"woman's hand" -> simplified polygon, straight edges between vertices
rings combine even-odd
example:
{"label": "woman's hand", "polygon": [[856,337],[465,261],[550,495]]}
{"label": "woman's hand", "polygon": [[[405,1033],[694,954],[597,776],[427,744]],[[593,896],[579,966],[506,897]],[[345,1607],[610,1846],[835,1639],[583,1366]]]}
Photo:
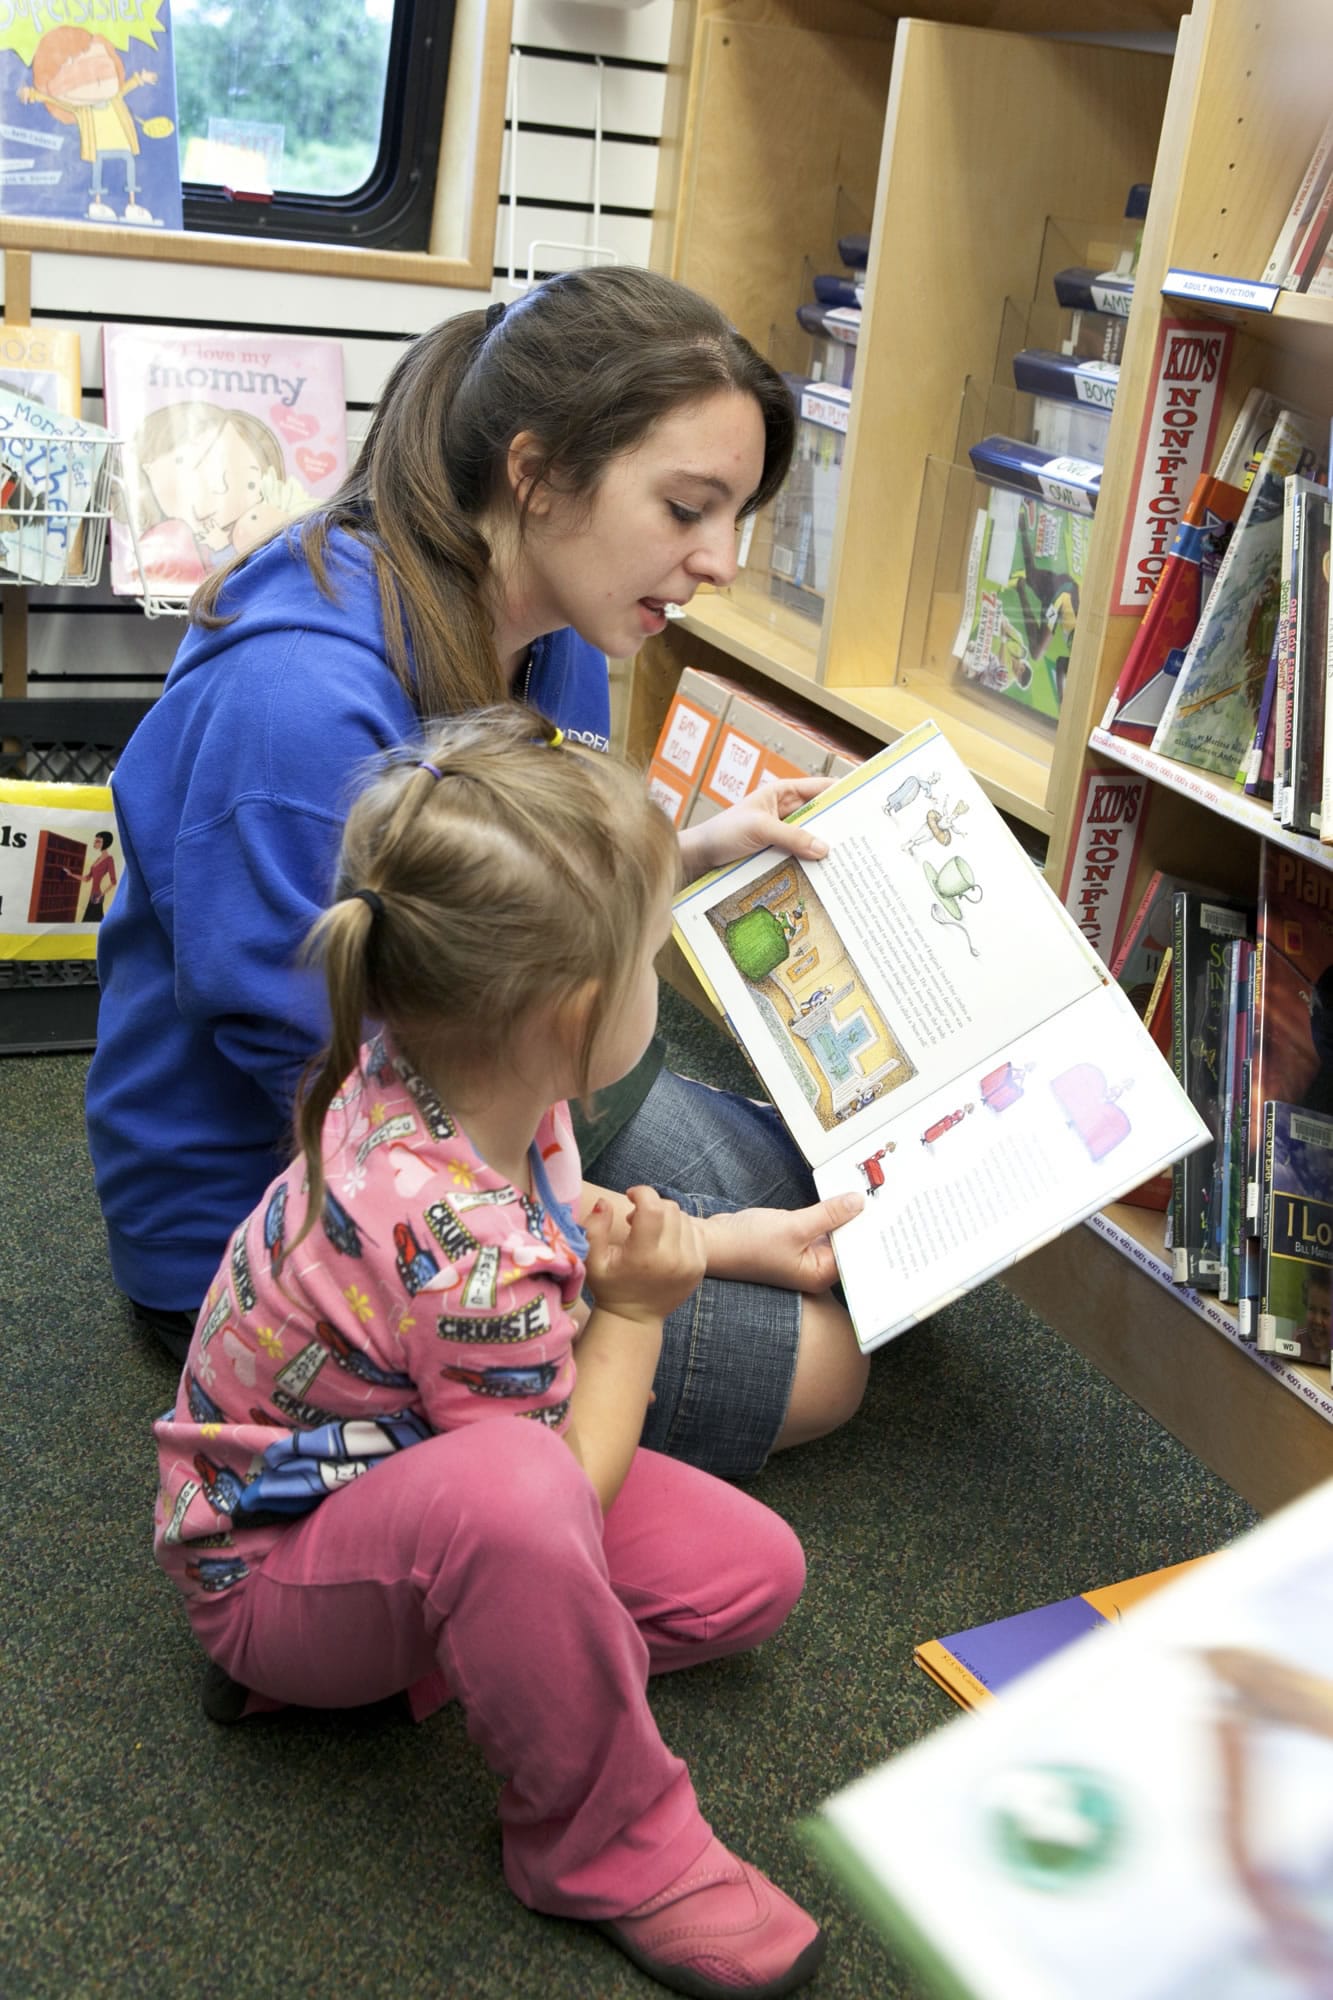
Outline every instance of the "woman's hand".
{"label": "woman's hand", "polygon": [[706,1258],[702,1223],[650,1188],[637,1186],[628,1192],[628,1214],[616,1212],[606,1199],[596,1202],[585,1223],[588,1240],[587,1277],[596,1302],[596,1311],[643,1324],[660,1324],[670,1312],[695,1290],[705,1274]]}
{"label": "woman's hand", "polygon": [[824,859],[828,844],[807,828],[788,824],[785,817],[810,801],[834,781],[824,774],[788,779],[776,779],[762,785],[740,803],[693,828],[684,829],[679,837],[685,879],[690,882],[713,868],[774,846],[804,860]]}
{"label": "woman's hand", "polygon": [[863,1211],[865,1196],[853,1190],[799,1210],[753,1208],[703,1219],[709,1275],[771,1285],[808,1293],[826,1290],[837,1278],[837,1264],[829,1234]]}

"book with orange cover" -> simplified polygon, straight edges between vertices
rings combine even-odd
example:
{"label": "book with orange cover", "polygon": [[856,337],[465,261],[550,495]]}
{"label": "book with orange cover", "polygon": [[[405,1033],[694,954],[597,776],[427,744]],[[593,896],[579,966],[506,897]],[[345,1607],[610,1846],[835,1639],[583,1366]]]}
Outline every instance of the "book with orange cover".
{"label": "book with orange cover", "polygon": [[939,1640],[928,1641],[914,1649],[914,1660],[960,1707],[971,1709],[984,1705],[1027,1670],[1088,1631],[1118,1619],[1126,1609],[1208,1559],[1199,1557],[968,1629]]}

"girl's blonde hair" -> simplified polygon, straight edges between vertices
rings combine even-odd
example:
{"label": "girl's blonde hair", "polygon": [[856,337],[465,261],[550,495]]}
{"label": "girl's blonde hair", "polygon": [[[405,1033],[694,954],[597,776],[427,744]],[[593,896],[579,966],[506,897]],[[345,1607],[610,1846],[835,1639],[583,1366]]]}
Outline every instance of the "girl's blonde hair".
{"label": "girl's blonde hair", "polygon": [[635,770],[614,756],[571,745],[537,711],[512,702],[436,726],[424,743],[390,753],[353,803],[345,824],[334,900],[309,933],[305,953],[325,971],[331,1026],[330,1043],[297,1103],[296,1138],[310,1177],[309,1217],[317,1215],[323,1199],[322,1130],[342,1081],[356,1070],[368,1024],[383,1024],[406,1059],[450,1092],[469,1092],[486,1071],[507,1060],[517,1028],[538,1002],[556,1006],[592,989],[575,1060],[580,1093],[587,1093],[594,1043],[625,995],[664,891],[674,885],[680,860],[675,833]]}

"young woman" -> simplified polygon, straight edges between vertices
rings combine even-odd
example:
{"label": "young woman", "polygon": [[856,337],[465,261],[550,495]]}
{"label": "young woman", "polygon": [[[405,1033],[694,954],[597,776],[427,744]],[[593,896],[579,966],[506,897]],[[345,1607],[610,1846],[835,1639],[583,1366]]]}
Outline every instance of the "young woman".
{"label": "young woman", "polygon": [[[606,655],[627,656],[665,624],[665,606],[734,577],[736,522],[775,492],[789,462],[795,415],[784,383],[703,298],[647,271],[607,268],[553,278],[510,306],[451,319],[409,346],[386,387],[357,466],[336,499],[204,585],[164,692],[122,757],[114,781],[124,875],[100,938],[101,1015],[88,1092],[89,1138],[117,1283],[179,1355],[222,1244],[279,1163],[297,1075],[328,1029],[321,989],[294,965],[299,944],[326,899],[351,786],[366,757],[419,731],[424,721],[519,695],[578,741],[604,748],[610,731]],[[824,1434],[857,1409],[867,1372],[842,1306],[810,1281],[811,1245],[827,1225],[806,1169],[770,1109],[674,1077],[655,1046],[581,1132],[585,1161],[608,1189],[649,1183],[704,1220],[709,1275],[669,1320],[644,1442],[722,1474],[753,1473],[770,1451]],[[820,786],[804,780],[773,786],[680,838],[686,875],[775,840],[801,856],[823,852],[815,837],[780,820]]]}
{"label": "young woman", "polygon": [[301,1151],[239,1225],[203,1303],[172,1412],[158,1422],[157,1552],[213,1665],[205,1705],[216,1720],[239,1720],[249,1705],[353,1706],[409,1689],[418,1715],[452,1693],[498,1775],[506,1880],[532,1909],[596,1921],[644,1970],[674,1990],[723,2000],[791,1992],[814,1974],[823,1938],[804,1911],[717,1840],[647,1708],[647,1676],[751,1647],[776,1630],[803,1587],[802,1551],[782,1520],[731,1485],[637,1446],[667,1314],[697,1287],[705,1263],[702,1224],[645,1187],[621,1205],[586,1198],[564,1098],[615,1081],[642,1056],[656,1021],[655,956],[669,932],[678,858],[669,825],[619,760],[566,746],[534,712],[515,705],[447,726],[387,766],[351,809],[334,901],[311,935],[327,986],[332,1041],[297,1114]]}

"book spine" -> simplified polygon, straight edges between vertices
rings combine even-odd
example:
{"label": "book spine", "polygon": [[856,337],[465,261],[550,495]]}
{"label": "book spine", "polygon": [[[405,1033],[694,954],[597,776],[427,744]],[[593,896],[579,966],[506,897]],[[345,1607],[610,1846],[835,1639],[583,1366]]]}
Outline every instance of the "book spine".
{"label": "book spine", "polygon": [[1115,950],[1109,969],[1112,977],[1118,980],[1124,968],[1130,953],[1138,939],[1157,899],[1163,879],[1163,872],[1157,869],[1152,875],[1142,897],[1125,928],[1122,938]]}
{"label": "book spine", "polygon": [[1333,145],[1333,121],[1325,128],[1298,186],[1263,273],[1261,283],[1281,284],[1286,274],[1294,246],[1314,204]]}
{"label": "book spine", "polygon": [[[1259,1227],[1259,1195],[1262,1160],[1262,1107],[1255,1102],[1255,1091],[1258,1079],[1257,1043],[1262,1019],[1265,948],[1264,938],[1261,934],[1256,940],[1252,978],[1252,1035],[1249,1122],[1247,1149],[1247,1183],[1245,1201],[1245,1226],[1251,1235],[1257,1235]],[[1265,865],[1261,860],[1261,875]]]}
{"label": "book spine", "polygon": [[1284,481],[1283,514],[1283,566],[1278,615],[1286,635],[1287,668],[1285,678],[1283,732],[1285,747],[1283,784],[1280,793],[1275,789],[1275,815],[1283,826],[1294,831],[1301,759],[1305,753],[1303,721],[1303,680],[1297,642],[1299,586],[1304,528],[1304,510],[1301,504],[1301,482],[1291,474]]}
{"label": "book spine", "polygon": [[1313,483],[1300,481],[1296,496],[1296,521],[1293,541],[1292,666],[1298,738],[1288,824],[1295,831],[1316,838],[1321,836],[1325,753],[1324,698],[1329,595],[1327,577],[1330,538],[1327,491]]}
{"label": "book spine", "polygon": [[1271,1309],[1272,1177],[1277,1106],[1271,1101],[1264,1106],[1262,1150],[1263,1218],[1260,1234],[1260,1290],[1256,1320],[1256,1346],[1259,1352],[1276,1353],[1276,1319]]}
{"label": "book spine", "polygon": [[1291,671],[1291,639],[1290,616],[1294,508],[1289,487],[1284,483],[1282,540],[1279,575],[1279,605],[1275,631],[1277,655],[1277,675],[1273,788],[1272,798],[1275,817],[1280,817],[1285,798],[1285,786],[1288,760]]}
{"label": "book spine", "polygon": [[[1172,1002],[1172,1069],[1182,1088],[1188,1088],[1188,1040],[1187,997],[1190,975],[1187,934],[1189,927],[1189,896],[1178,890],[1173,899],[1172,955],[1173,969]],[[1172,1274],[1174,1283],[1188,1284],[1190,1273],[1187,1216],[1188,1188],[1186,1160],[1174,1162],[1171,1171],[1171,1196]]]}
{"label": "book spine", "polygon": [[1283,289],[1300,292],[1304,290],[1318,265],[1329,240],[1330,226],[1333,222],[1333,171],[1327,175],[1322,196],[1306,228],[1283,281]]}

